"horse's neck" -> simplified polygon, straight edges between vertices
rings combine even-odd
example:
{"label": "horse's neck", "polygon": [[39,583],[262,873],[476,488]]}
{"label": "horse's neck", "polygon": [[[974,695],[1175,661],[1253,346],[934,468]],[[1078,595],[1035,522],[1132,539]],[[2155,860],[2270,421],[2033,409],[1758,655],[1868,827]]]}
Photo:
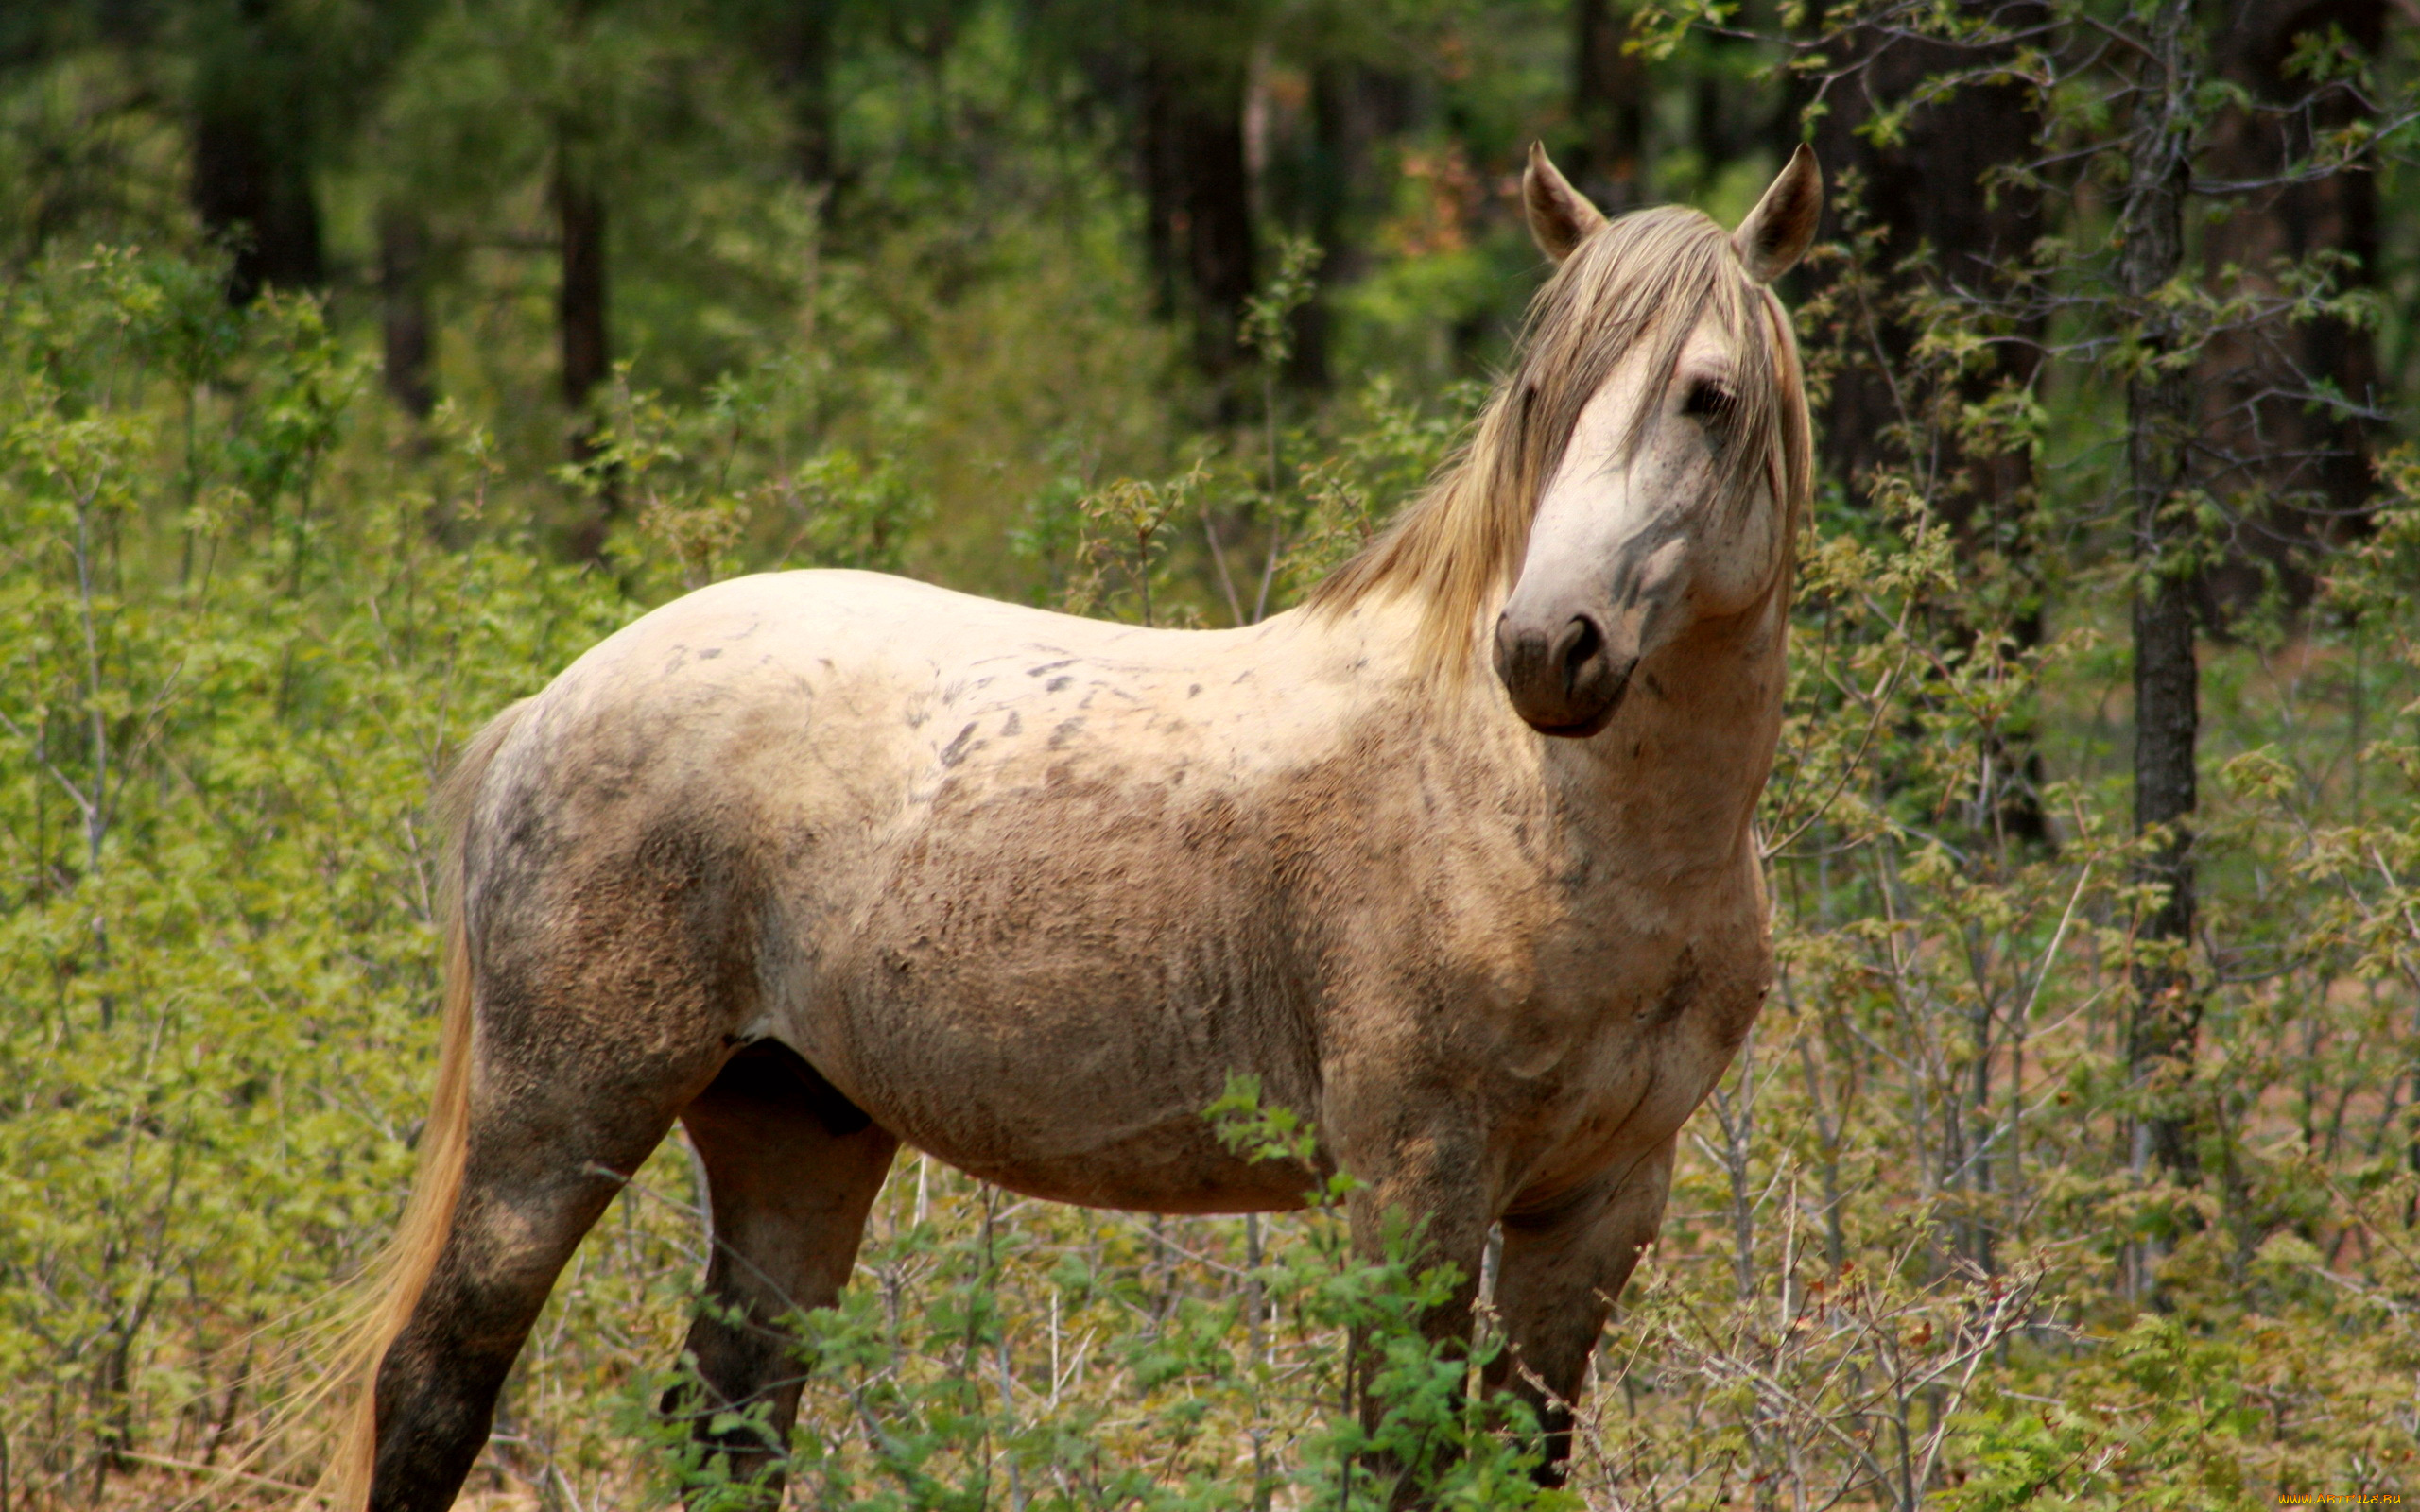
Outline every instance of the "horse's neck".
{"label": "horse's neck", "polygon": [[[1518,718],[1488,666],[1483,642],[1474,646],[1468,676],[1443,685],[1414,670],[1407,651],[1419,618],[1415,606],[1379,601],[1332,623],[1294,613],[1268,623],[1269,633],[1311,637],[1311,646],[1289,647],[1283,655],[1299,663],[1324,663],[1336,685],[1380,690],[1384,718],[1426,730],[1453,768],[1474,754],[1507,785],[1502,813],[1551,814],[1586,848],[1621,858],[1620,874],[1662,877],[1735,863],[1749,840],[1749,826],[1773,756],[1785,672],[1786,591],[1779,590],[1762,605],[1730,624],[1706,627],[1637,668],[1622,708],[1606,730],[1586,741],[1540,736]],[[1357,675],[1373,664],[1391,669],[1393,677]],[[1411,690],[1416,706],[1409,709],[1397,701]]]}
{"label": "horse's neck", "polygon": [[1786,605],[1777,597],[1734,623],[1704,627],[1637,667],[1622,707],[1605,731],[1587,741],[1550,741],[1541,771],[1575,834],[1624,856],[1624,873],[1670,877],[1698,868],[1732,867],[1751,842],[1751,825],[1775,750],[1785,675]]}

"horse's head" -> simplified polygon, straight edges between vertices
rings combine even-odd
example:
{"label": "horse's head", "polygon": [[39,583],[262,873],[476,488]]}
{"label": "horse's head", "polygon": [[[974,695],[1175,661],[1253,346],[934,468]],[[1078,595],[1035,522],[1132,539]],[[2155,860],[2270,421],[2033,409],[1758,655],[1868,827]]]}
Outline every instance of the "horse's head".
{"label": "horse's head", "polygon": [[1745,614],[1774,594],[1787,565],[1790,524],[1806,487],[1806,418],[1787,318],[1768,287],[1807,249],[1821,208],[1821,178],[1811,153],[1802,146],[1745,220],[1729,235],[1698,212],[1666,207],[1609,222],[1533,147],[1524,187],[1531,233],[1561,267],[1542,296],[1514,392],[1562,448],[1546,471],[1520,567],[1495,629],[1494,664],[1522,719],[1547,735],[1593,736],[1612,720],[1636,665],[1695,627]]}

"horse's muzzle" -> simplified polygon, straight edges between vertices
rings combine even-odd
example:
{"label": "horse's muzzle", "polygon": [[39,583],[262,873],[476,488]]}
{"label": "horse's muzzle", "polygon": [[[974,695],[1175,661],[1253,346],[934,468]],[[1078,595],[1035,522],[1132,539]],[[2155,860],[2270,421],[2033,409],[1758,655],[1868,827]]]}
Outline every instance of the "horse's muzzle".
{"label": "horse's muzzle", "polygon": [[1637,656],[1616,655],[1596,617],[1580,613],[1555,627],[1516,624],[1510,615],[1499,618],[1495,636],[1494,665],[1518,714],[1536,730],[1548,735],[1580,738],[1596,735],[1611,721],[1620,703]]}

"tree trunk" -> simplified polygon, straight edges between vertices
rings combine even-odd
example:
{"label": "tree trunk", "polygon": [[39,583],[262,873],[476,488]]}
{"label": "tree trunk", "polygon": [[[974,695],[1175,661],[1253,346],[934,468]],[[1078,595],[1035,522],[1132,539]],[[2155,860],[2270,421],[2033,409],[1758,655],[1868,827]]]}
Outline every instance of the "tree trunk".
{"label": "tree trunk", "polygon": [[763,36],[778,86],[788,107],[791,123],[792,159],[798,179],[810,189],[823,193],[822,210],[828,216],[838,186],[833,75],[836,44],[834,27],[837,0],[795,0],[776,7]]}
{"label": "tree trunk", "polygon": [[[2315,394],[2331,390],[2356,405],[2371,403],[2379,371],[2370,332],[2335,318],[2215,332],[2201,352],[2196,374],[2203,444],[2218,491],[2243,498],[2226,556],[2204,571],[2205,612],[2217,617],[2251,605],[2274,582],[2292,606],[2307,603],[2315,587],[2310,555],[2350,538],[2365,521],[2371,489],[2369,427]],[[2321,135],[2350,125],[2355,107],[2340,94],[2303,111],[2290,109],[2311,87],[2288,70],[2298,37],[2335,26],[2372,59],[2384,43],[2385,0],[2243,0],[2218,36],[2213,70],[2249,94],[2254,105],[2223,112],[2210,130],[2203,170],[2212,179],[2242,184],[2277,177]],[[2238,266],[2225,290],[2278,294],[2277,265],[2306,263],[2316,253],[2344,253],[2354,261],[2340,278],[2352,287],[2375,284],[2380,246],[2376,178],[2367,172],[2346,172],[2255,194],[2211,230],[2204,249],[2210,267]]]}
{"label": "tree trunk", "polygon": [[1245,70],[1241,40],[1231,51],[1174,47],[1167,38],[1154,38],[1158,44],[1145,65],[1143,80],[1142,152],[1150,249],[1167,283],[1182,291],[1175,302],[1193,324],[1196,363],[1216,381],[1229,377],[1241,356],[1238,336],[1244,305],[1253,287],[1253,237],[1243,126]]}
{"label": "tree trunk", "polygon": [[560,241],[561,273],[557,303],[562,402],[574,413],[582,410],[610,369],[608,329],[608,273],[606,256],[606,207],[600,195],[583,175],[559,162],[552,191]]}
{"label": "tree trunk", "polygon": [[[1878,146],[1860,130],[1880,109],[1899,106],[1929,78],[1987,61],[1970,50],[1858,31],[1849,34],[1844,50],[1867,61],[1832,97],[1832,108],[1817,126],[1814,146],[1828,177],[1836,181],[1852,169],[1863,180],[1862,210],[1882,235],[1877,257],[1887,270],[1929,247],[1939,279],[1993,299],[2012,287],[2008,273],[2021,263],[2043,226],[2039,194],[1991,187],[1986,180],[1992,170],[2031,157],[2041,124],[2026,92],[2014,85],[1968,85],[1912,112],[1894,144]],[[1904,365],[1922,333],[1898,318],[1885,318],[1877,334],[1882,352],[1850,366],[1836,378],[1822,434],[1828,467],[1852,487],[1885,457],[1885,432],[1905,420],[1880,363]],[[2002,507],[2031,488],[2031,467],[2022,452],[1955,460],[1944,469],[1945,477],[1963,472],[1963,488],[1945,494],[1943,507],[1962,534],[1998,525]],[[2005,380],[2030,383],[2040,358],[2025,346],[2004,346],[1993,369],[1976,381],[1974,398]],[[1908,293],[1909,281],[1886,270],[1885,300]]]}
{"label": "tree trunk", "polygon": [[391,204],[381,213],[379,223],[379,285],[381,301],[385,386],[396,402],[414,417],[424,420],[433,410],[436,398],[432,374],[433,329],[428,283],[426,231],[419,216],[407,208]]}
{"label": "tree trunk", "polygon": [[1576,0],[1573,9],[1574,49],[1573,117],[1580,135],[1568,172],[1572,181],[1611,215],[1639,206],[1646,191],[1641,166],[1645,154],[1649,88],[1644,56],[1626,49],[1633,19],[1629,9],[1611,0]]}
{"label": "tree trunk", "polygon": [[[1968,84],[1911,112],[1895,142],[1879,145],[1861,130],[1879,110],[1902,106],[1928,80],[1995,60],[1975,51],[1859,28],[1838,42],[1841,60],[1858,66],[1831,94],[1831,109],[1815,129],[1817,155],[1835,182],[1853,170],[1864,185],[1859,209],[1881,238],[1873,250],[1879,284],[1870,327],[1862,310],[1850,311],[1840,342],[1846,359],[1833,378],[1821,433],[1824,465],[1858,498],[1875,469],[1892,464],[1936,466],[1933,507],[1969,561],[1996,558],[1994,591],[2001,597],[1980,618],[1953,627],[1969,648],[1985,638],[2029,650],[2042,644],[2043,623],[2031,514],[2034,479],[2025,449],[1972,450],[1951,436],[1927,435],[1942,447],[1929,457],[1907,458],[1890,440],[1893,428],[1915,420],[1903,381],[1923,334],[1900,306],[1922,284],[1900,265],[1928,248],[1933,261],[1925,278],[1989,306],[2014,301],[2021,266],[2044,225],[2039,193],[1992,184],[1993,170],[2031,158],[2042,126],[2030,94],[2014,84]],[[2040,802],[2041,762],[2029,726],[2004,726],[1991,740],[1998,789],[1988,796],[1986,821],[2011,841],[2047,845],[2050,831]],[[2031,386],[2039,368],[2040,319],[2024,317],[2000,322],[2016,340],[1998,345],[1988,367],[1959,379],[1957,398],[1975,404],[2004,385]],[[2026,25],[2023,11],[2002,10],[2000,25]],[[1835,208],[1834,235],[1847,232]]]}
{"label": "tree trunk", "polygon": [[1308,389],[1325,388],[1331,380],[1329,351],[1333,323],[1332,291],[1355,283],[1369,267],[1365,238],[1371,221],[1387,208],[1376,181],[1376,157],[1381,143],[1407,129],[1410,114],[1410,84],[1403,76],[1346,60],[1322,62],[1311,72],[1309,160],[1301,180],[1302,219],[1323,252],[1317,295],[1297,312],[1291,381]]}
{"label": "tree trunk", "polygon": [[2187,341],[2174,311],[2152,299],[2184,265],[2184,206],[2190,188],[2195,73],[2188,46],[2192,0],[2165,0],[2155,15],[2135,98],[2128,178],[2118,223],[2118,281],[2152,363],[2128,383],[2127,468],[2135,581],[2133,613],[2135,700],[2135,815],[2137,833],[2156,835],[2135,879],[2161,886],[2162,898],[2136,919],[2137,960],[2131,972],[2135,997],[2127,1046],[2130,1075],[2145,1100],[2135,1132],[2135,1158],[2154,1160],[2172,1175],[2188,1179],[2196,1174],[2188,1105],[2180,1085],[2190,1074],[2201,1010],[2188,962],[2195,915],[2194,817],[2198,724],[2198,669],[2195,658],[2197,543],[2190,503],[2183,498],[2194,413],[2191,369],[2162,361]]}
{"label": "tree trunk", "polygon": [[[609,376],[607,212],[601,194],[567,155],[559,151],[552,191],[560,246],[561,274],[557,301],[562,400],[573,417],[568,451],[573,463],[586,462],[596,455],[595,424],[586,412],[596,388]],[[619,500],[610,481],[596,494],[594,510],[571,533],[570,547],[579,559],[599,560]]]}
{"label": "tree trunk", "polygon": [[279,93],[261,89],[260,71],[239,63],[222,77],[205,61],[193,127],[190,197],[203,226],[233,249],[227,294],[232,303],[248,305],[266,287],[315,289],[326,282],[307,136],[292,110],[281,110]]}

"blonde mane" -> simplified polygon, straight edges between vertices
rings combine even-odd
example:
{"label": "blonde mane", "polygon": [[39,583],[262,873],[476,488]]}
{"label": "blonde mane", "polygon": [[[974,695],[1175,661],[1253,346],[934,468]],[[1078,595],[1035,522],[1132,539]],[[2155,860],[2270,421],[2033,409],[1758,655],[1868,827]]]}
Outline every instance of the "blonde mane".
{"label": "blonde mane", "polygon": [[[1416,661],[1426,671],[1451,679],[1467,674],[1479,616],[1512,585],[1542,491],[1561,462],[1583,407],[1634,345],[1646,341],[1652,372],[1670,373],[1690,333],[1709,310],[1736,344],[1740,445],[1731,448],[1721,483],[1727,504],[1742,499],[1761,475],[1783,504],[1789,533],[1803,519],[1811,496],[1811,429],[1792,326],[1772,292],[1750,280],[1725,230],[1697,210],[1668,205],[1634,213],[1607,224],[1578,247],[1532,300],[1515,369],[1492,396],[1461,453],[1385,530],[1312,591],[1308,604],[1314,614],[1338,615],[1371,596],[1419,596],[1425,600]],[[1625,447],[1637,445],[1652,414],[1644,408],[1633,421]]]}

